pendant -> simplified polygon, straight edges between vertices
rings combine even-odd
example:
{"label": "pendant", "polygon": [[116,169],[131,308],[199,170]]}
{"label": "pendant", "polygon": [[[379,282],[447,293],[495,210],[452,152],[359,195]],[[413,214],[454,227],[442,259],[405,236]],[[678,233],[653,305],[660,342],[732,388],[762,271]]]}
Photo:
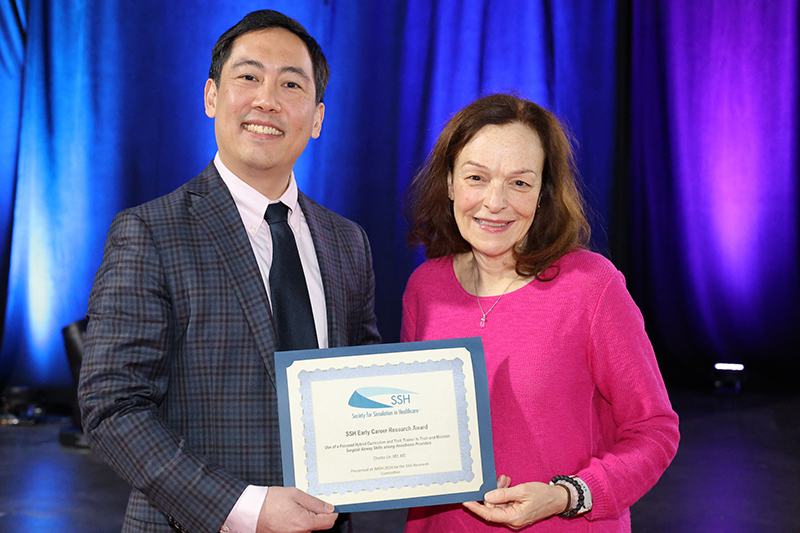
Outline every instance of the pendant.
{"label": "pendant", "polygon": [[486,315],[482,316],[480,326],[481,328],[485,328],[484,327],[486,320]]}

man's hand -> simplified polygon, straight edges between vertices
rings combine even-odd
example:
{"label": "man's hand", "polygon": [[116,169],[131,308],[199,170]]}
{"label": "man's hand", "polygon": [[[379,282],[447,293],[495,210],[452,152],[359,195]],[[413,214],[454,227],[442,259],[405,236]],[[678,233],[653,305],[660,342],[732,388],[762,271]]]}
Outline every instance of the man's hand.
{"label": "man's hand", "polygon": [[334,507],[298,489],[291,487],[273,487],[269,489],[259,514],[257,533],[307,533],[311,531],[330,529],[334,524],[338,516],[337,512],[333,514]]}

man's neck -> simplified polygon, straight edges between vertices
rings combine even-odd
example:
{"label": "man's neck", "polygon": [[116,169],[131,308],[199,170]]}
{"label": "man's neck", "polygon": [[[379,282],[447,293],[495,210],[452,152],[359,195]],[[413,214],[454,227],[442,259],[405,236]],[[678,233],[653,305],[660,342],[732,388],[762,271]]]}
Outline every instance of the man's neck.
{"label": "man's neck", "polygon": [[262,194],[271,200],[276,200],[282,196],[287,189],[290,181],[291,169],[271,169],[267,170],[253,169],[246,167],[242,168],[230,165],[220,157],[220,161],[237,177]]}

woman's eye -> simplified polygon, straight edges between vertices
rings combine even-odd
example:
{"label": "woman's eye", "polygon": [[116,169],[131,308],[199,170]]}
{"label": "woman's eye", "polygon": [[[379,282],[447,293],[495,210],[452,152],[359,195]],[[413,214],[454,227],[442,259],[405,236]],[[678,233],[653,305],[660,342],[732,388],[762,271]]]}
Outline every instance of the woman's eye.
{"label": "woman's eye", "polygon": [[518,187],[528,187],[529,185],[528,183],[522,180],[517,180],[513,183]]}

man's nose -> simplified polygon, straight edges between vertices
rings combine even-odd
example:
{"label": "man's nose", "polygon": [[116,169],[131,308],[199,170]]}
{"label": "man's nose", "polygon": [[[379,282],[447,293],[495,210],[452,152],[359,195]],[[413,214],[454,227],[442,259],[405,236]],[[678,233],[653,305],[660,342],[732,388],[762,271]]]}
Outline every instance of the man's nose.
{"label": "man's nose", "polygon": [[265,82],[261,84],[257,90],[252,104],[254,108],[267,112],[279,112],[281,109],[277,88],[273,84]]}

